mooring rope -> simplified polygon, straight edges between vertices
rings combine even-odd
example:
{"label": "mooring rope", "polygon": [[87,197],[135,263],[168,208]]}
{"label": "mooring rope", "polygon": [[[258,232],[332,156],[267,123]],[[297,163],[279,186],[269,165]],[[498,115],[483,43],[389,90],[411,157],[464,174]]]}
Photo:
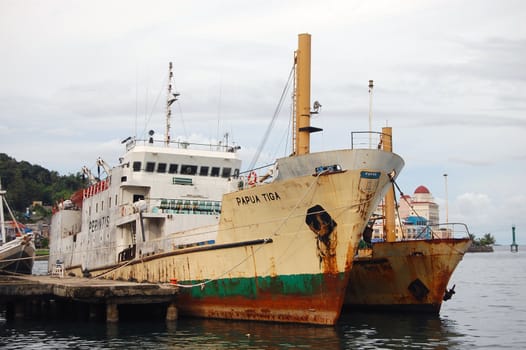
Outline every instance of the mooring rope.
{"label": "mooring rope", "polygon": [[[423,217],[416,210],[413,205],[409,202],[397,183],[393,177],[389,175],[390,180],[399,192],[401,197],[408,205],[415,214],[419,217]],[[421,237],[421,235],[425,232],[425,228],[427,228],[431,229],[431,239],[440,239],[440,237],[436,236],[435,231],[430,227],[435,226],[444,225],[447,227],[451,225],[459,224],[461,223],[445,223],[447,224],[441,224],[431,225],[427,224],[423,230],[417,234],[417,238]],[[398,204],[396,200],[396,195],[395,198],[395,206],[397,210],[398,219],[402,227],[402,222],[400,217],[400,213],[398,209]],[[466,231],[469,235],[469,231],[466,226]],[[457,250],[457,252],[463,254],[461,251]],[[402,234],[404,233],[403,228],[402,229]],[[453,227],[453,234],[455,233]]]}
{"label": "mooring rope", "polygon": [[[199,287],[204,288],[206,284],[210,283],[219,279],[229,273],[252,257],[270,241],[270,239],[263,244],[258,247],[251,253],[244,258],[238,263],[226,270],[221,274],[214,278],[206,280],[206,281],[194,284],[185,284],[175,283],[176,286],[183,288],[188,288]],[[271,236],[279,236],[279,231],[284,224],[292,217],[292,213],[296,210],[307,195],[317,182],[318,178],[329,170],[325,170],[319,173],[318,173],[304,194],[296,203],[287,216],[282,220],[281,224],[277,226]],[[359,206],[371,201],[371,198],[364,201],[339,208],[333,208],[335,209],[339,209],[343,208],[350,209],[354,207]],[[286,251],[290,248],[290,244],[285,250]],[[299,231],[296,231],[295,235],[299,234]],[[278,261],[281,257],[277,257]],[[295,240],[291,240],[291,245],[293,241]],[[324,211],[319,211],[320,213]]]}
{"label": "mooring rope", "polygon": [[[251,254],[242,259],[216,277],[205,281],[193,284],[169,283],[172,285],[183,288],[203,287],[208,284],[221,278],[231,272],[251,258],[265,245],[271,242],[272,238],[265,238],[262,245],[253,250]],[[328,170],[325,170],[318,173],[303,194],[298,200],[286,216],[275,221],[279,221],[272,233],[270,233],[269,237],[278,236],[280,235],[279,231],[294,215],[294,213],[310,192],[317,182],[320,176],[328,172]],[[121,265],[115,267],[101,274],[91,277],[91,279],[98,279],[103,278],[120,270],[130,265],[144,260],[143,255],[137,256]],[[348,210],[354,207],[361,206],[371,201],[373,199],[366,199],[366,200],[339,207],[333,208],[337,210],[341,209]],[[157,239],[151,240],[148,242],[174,240],[174,237],[162,237]],[[215,232],[212,230],[196,233],[194,235],[198,235]],[[237,229],[254,225],[252,223],[235,228]],[[217,231],[218,226],[214,225],[210,225],[216,228]],[[290,245],[285,250],[285,251],[289,249]],[[227,230],[232,230],[232,228],[228,228]],[[99,250],[99,248],[90,250]],[[298,230],[295,235],[299,234]],[[297,215],[304,215],[303,213]],[[291,246],[292,244],[293,240],[291,240]]]}
{"label": "mooring rope", "polygon": [[[226,270],[221,274],[213,279],[209,279],[206,281],[195,284],[190,285],[177,283],[176,286],[184,288],[192,288],[198,286],[202,288],[207,284],[217,280],[229,273],[249,259],[253,257],[262,247],[271,240],[265,242],[265,244],[261,245],[255,249],[252,253],[248,255],[238,263]],[[278,232],[281,228],[291,217],[293,212],[298,208],[300,204],[308,193],[312,188],[317,181],[320,176],[328,170],[324,170],[317,175],[303,195],[296,203],[290,211],[288,215],[282,219],[280,224],[279,224],[271,235],[272,236],[279,236]]]}

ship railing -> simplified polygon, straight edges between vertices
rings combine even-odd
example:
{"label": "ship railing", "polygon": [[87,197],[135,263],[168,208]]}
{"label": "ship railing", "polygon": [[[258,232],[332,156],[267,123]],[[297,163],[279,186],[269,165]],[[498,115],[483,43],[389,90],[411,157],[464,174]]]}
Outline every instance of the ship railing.
{"label": "ship railing", "polygon": [[456,238],[469,238],[470,234],[468,226],[464,223],[456,222],[450,222],[446,223],[442,223],[430,225],[426,225],[416,236],[417,239],[427,238],[433,239]]}
{"label": "ship railing", "polygon": [[[193,149],[202,150],[217,151],[233,153],[237,152],[241,147],[236,145],[230,145],[227,143],[218,142],[220,143],[202,143],[183,141],[170,141],[169,143],[170,147],[173,147],[181,149]],[[137,145],[152,146],[159,146],[166,145],[165,141],[163,140],[147,139],[149,140],[141,139],[129,138],[122,142],[126,144],[126,150],[128,151],[132,149]]]}
{"label": "ship railing", "polygon": [[351,132],[351,149],[383,149],[382,140],[382,132],[362,131],[357,131],[355,132]]}
{"label": "ship railing", "polygon": [[277,175],[277,170],[276,163],[273,163],[264,165],[251,169],[246,170],[239,173],[238,184],[238,189],[240,190],[257,186],[263,184],[268,183],[273,181]]}

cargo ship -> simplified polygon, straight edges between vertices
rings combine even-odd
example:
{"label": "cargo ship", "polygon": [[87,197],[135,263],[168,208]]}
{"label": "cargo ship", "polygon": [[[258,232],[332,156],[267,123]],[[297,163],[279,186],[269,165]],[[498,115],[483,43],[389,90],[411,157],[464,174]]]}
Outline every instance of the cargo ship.
{"label": "cargo ship", "polygon": [[[102,159],[96,161],[104,170],[106,177],[100,180],[91,175],[92,183],[88,188],[81,189],[56,209],[52,217],[50,245],[50,271],[55,263],[63,266],[66,275],[172,284],[179,287],[177,308],[180,315],[213,318],[334,325],[339,317],[359,241],[370,217],[391,184],[390,174],[398,174],[404,165],[403,159],[394,153],[380,149],[338,149],[310,153],[310,133],[322,130],[310,125],[310,116],[317,111],[310,101],[311,34],[300,34],[294,57],[294,84],[293,153],[264,167],[241,171],[240,147],[224,142],[213,145],[200,145],[170,140],[170,105],[180,95],[168,87],[165,140],[158,143],[152,130],[148,140],[124,139],[126,150],[118,165],[111,167]],[[168,75],[173,76],[171,63]]]}
{"label": "cargo ship", "polygon": [[[395,185],[394,180],[385,197],[384,216],[379,218],[384,226],[385,238],[374,243],[371,239],[374,217],[364,231],[362,243],[359,247],[350,276],[344,304],[345,311],[364,310],[416,312],[439,314],[443,301],[450,299],[455,293],[455,286],[448,288],[448,283],[453,273],[471,244],[468,226],[463,223],[449,223],[430,225],[420,225],[415,236],[408,239],[408,235],[403,235],[404,239],[397,239],[395,232],[395,225],[401,230],[408,228],[403,223],[395,224],[395,200],[394,191]],[[383,138],[382,147],[392,152],[392,129],[386,126],[382,133]]]}

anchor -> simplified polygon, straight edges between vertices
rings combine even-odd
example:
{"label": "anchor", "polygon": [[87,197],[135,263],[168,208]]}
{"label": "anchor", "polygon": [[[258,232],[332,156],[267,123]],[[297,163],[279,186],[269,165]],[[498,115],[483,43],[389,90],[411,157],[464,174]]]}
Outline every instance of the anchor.
{"label": "anchor", "polygon": [[453,287],[448,290],[446,288],[446,291],[444,295],[443,300],[446,301],[452,298],[453,294],[455,294],[454,287],[455,289],[455,285],[453,285]]}

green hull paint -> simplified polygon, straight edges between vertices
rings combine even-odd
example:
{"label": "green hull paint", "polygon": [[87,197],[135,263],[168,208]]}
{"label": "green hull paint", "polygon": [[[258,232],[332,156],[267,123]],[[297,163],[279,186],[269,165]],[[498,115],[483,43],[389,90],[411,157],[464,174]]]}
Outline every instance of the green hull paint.
{"label": "green hull paint", "polygon": [[[180,285],[196,285],[192,288],[181,288],[181,293],[188,294],[193,298],[220,297],[220,298],[231,297],[243,297],[249,299],[257,299],[259,293],[274,295],[277,297],[281,295],[296,296],[309,296],[323,294],[327,287],[325,281],[327,277],[322,274],[305,274],[301,275],[294,275],[270,277],[244,278],[226,278],[206,283],[206,281],[199,280],[185,281],[180,281]],[[332,277],[343,284],[345,276],[344,273],[340,273]],[[205,284],[202,289],[201,284]]]}

